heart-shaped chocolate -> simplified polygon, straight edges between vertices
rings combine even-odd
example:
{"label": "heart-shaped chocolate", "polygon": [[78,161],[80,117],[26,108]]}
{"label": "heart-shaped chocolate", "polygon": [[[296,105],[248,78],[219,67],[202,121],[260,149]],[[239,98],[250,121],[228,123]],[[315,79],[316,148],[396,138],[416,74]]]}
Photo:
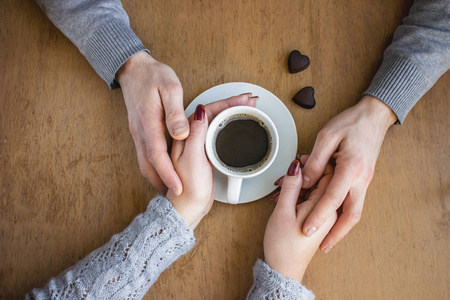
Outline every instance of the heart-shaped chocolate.
{"label": "heart-shaped chocolate", "polygon": [[297,50],[295,50],[291,52],[289,56],[288,63],[289,72],[293,74],[305,70],[310,65],[310,61],[308,56],[302,54]]}
{"label": "heart-shaped chocolate", "polygon": [[292,100],[298,105],[302,107],[307,109],[311,109],[315,106],[316,102],[314,96],[314,91],[313,87],[309,86],[302,89],[294,96]]}

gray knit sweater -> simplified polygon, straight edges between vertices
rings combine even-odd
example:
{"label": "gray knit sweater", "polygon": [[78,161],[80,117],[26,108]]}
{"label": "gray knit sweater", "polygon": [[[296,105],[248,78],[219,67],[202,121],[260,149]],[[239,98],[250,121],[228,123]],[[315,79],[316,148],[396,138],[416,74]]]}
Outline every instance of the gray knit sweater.
{"label": "gray knit sweater", "polygon": [[[397,28],[391,45],[386,49],[382,63],[370,86],[365,93],[377,97],[386,103],[396,114],[400,123],[404,121],[405,117],[415,104],[450,67],[450,0],[417,0],[412,7],[408,16],[403,20],[403,24]],[[97,72],[108,84],[112,88],[119,87],[114,78],[116,73],[122,64],[128,60],[133,54],[146,49],[130,27],[128,16],[122,7],[120,0],[73,0],[69,1],[51,0],[36,0],[42,9],[57,27],[75,44]]]}
{"label": "gray knit sweater", "polygon": [[[50,280],[45,287],[33,290],[25,299],[141,299],[163,271],[173,262],[191,249],[195,242],[192,229],[188,226],[166,198],[158,196],[149,203],[146,212],[136,217],[132,223],[121,233],[114,235],[108,243],[94,251],[76,264],[63,272],[57,277]],[[262,299],[313,299],[314,295],[295,280],[285,278],[259,259],[254,268],[254,283],[247,297],[251,300]]]}
{"label": "gray knit sweater", "polygon": [[[47,299],[69,298],[82,299],[141,298],[162,272],[174,261],[189,250],[195,242],[193,233],[165,198],[159,197],[151,201],[146,212],[138,216],[125,231],[113,237],[109,243],[91,253],[84,259],[49,282],[44,288],[35,290],[26,298]],[[397,28],[392,44],[386,49],[381,66],[365,94],[370,94],[384,101],[397,115],[399,122],[403,122],[406,116],[415,104],[450,67],[450,0],[417,0],[411,9],[409,16],[404,19],[404,24]],[[132,55],[140,51],[148,51],[130,28],[129,19],[119,0],[73,0],[69,1],[51,0],[36,0],[42,9],[57,27],[75,44],[97,72],[108,84],[110,88],[119,87],[114,77],[117,71]],[[248,295],[248,299],[313,299],[314,295],[294,280],[287,279],[258,259],[254,268],[254,283]]]}
{"label": "gray knit sweater", "polygon": [[380,99],[388,105],[397,116],[399,122],[403,123],[406,116],[417,102],[450,67],[450,0],[417,0],[411,8],[408,16],[403,20],[403,24],[396,29],[392,44],[385,50],[382,64],[365,93]]}

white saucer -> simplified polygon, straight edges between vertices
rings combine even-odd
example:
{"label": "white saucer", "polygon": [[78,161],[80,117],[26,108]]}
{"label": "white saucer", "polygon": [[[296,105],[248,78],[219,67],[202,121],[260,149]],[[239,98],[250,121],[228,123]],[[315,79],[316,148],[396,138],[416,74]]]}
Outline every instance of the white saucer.
{"label": "white saucer", "polygon": [[[271,118],[277,129],[279,136],[279,150],[277,156],[271,166],[263,173],[253,178],[243,180],[241,192],[238,204],[251,202],[266,196],[276,189],[274,182],[281,176],[285,174],[290,164],[296,155],[297,149],[297,133],[295,123],[290,113],[282,101],[277,98],[274,94],[263,88],[253,84],[241,82],[233,82],[219,85],[211,88],[202,93],[193,100],[185,110],[186,115],[189,116],[194,113],[195,109],[198,104],[206,104],[245,93],[251,93],[255,96],[259,96],[259,100],[257,100],[256,107],[261,110]],[[216,186],[215,199],[226,204],[227,184],[227,177],[216,170]]]}

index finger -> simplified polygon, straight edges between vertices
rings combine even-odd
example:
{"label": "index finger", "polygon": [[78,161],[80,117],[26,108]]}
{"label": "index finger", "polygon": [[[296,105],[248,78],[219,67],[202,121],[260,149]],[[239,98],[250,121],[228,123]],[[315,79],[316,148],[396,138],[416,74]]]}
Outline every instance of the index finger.
{"label": "index finger", "polygon": [[[211,122],[215,117],[218,114],[224,110],[231,107],[243,105],[256,107],[256,101],[257,97],[250,97],[253,96],[249,93],[243,94],[238,96],[234,96],[223,100],[218,101],[205,105],[205,109],[208,121]],[[192,122],[193,118],[193,113],[189,118],[189,122]]]}
{"label": "index finger", "polygon": [[181,194],[183,187],[179,177],[175,170],[171,160],[167,151],[167,147],[163,125],[157,121],[154,122],[150,120],[145,122],[143,128],[145,137],[146,155],[148,160],[153,166],[163,182],[170,189],[177,195]]}
{"label": "index finger", "polygon": [[328,218],[332,216],[341,205],[349,191],[353,182],[354,178],[352,170],[341,165],[336,165],[335,172],[325,192],[317,204],[307,218],[304,224],[303,229],[305,235],[310,236],[316,232],[327,220]]}
{"label": "index finger", "polygon": [[340,136],[333,134],[329,134],[326,130],[322,129],[319,133],[316,139],[311,155],[309,156],[304,164],[303,173],[304,180],[303,183],[303,188],[309,188],[315,184],[322,176],[327,164],[334,153],[336,152],[340,142]]}

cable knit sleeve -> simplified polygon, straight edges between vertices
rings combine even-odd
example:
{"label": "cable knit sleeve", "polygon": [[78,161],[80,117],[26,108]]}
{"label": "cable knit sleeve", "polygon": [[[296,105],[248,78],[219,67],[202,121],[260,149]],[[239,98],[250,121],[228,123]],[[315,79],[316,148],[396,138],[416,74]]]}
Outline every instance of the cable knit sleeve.
{"label": "cable knit sleeve", "polygon": [[371,95],[385,102],[396,114],[399,122],[402,123],[409,112],[418,101],[450,67],[450,0],[417,0],[411,8],[409,15],[403,20],[403,24],[396,29],[392,44],[385,50],[382,64],[365,94]]}
{"label": "cable knit sleeve", "polygon": [[73,266],[66,270],[57,277],[51,279],[45,287],[33,290],[25,299],[141,299],[163,271],[178,258],[190,250],[195,243],[193,232],[165,197],[159,196],[150,202],[146,212],[138,216],[134,220],[123,232],[113,236],[109,242],[93,252]]}
{"label": "cable knit sleeve", "polygon": [[261,299],[270,300],[274,299],[297,300],[311,300],[315,298],[314,294],[303,286],[298,282],[294,280],[286,278],[282,275],[269,267],[266,263],[261,260],[258,260],[255,265],[253,271],[254,282],[247,296],[247,300],[257,300]]}
{"label": "cable knit sleeve", "polygon": [[106,81],[110,88],[115,88],[120,87],[115,80],[115,76],[120,67],[134,54],[141,51],[148,51],[130,27],[130,22],[127,14],[123,8],[120,0],[98,0],[94,1],[86,0],[73,0],[69,1],[53,0],[35,0],[47,16],[53,23],[57,27],[75,44],[101,78]]}

